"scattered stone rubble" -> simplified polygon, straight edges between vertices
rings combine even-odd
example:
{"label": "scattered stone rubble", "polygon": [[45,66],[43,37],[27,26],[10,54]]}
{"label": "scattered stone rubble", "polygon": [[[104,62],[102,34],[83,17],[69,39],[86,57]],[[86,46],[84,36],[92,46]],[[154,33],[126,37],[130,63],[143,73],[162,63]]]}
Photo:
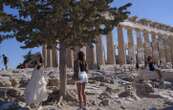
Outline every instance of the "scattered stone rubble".
{"label": "scattered stone rubble", "polygon": [[[173,98],[172,85],[173,83],[169,81],[164,81],[160,82],[156,81],[138,79],[140,74],[138,74],[140,70],[136,71],[133,66],[126,65],[121,67],[115,66],[108,66],[103,67],[98,71],[93,70],[88,73],[89,77],[89,82],[86,87],[86,91],[88,102],[87,101],[89,110],[149,110],[149,106],[153,106],[160,110],[170,105],[168,103],[173,103]],[[27,106],[24,100],[24,94],[23,92],[27,84],[31,77],[32,69],[24,69],[22,70],[4,71],[0,73],[0,110],[34,110]],[[48,83],[47,87],[50,91],[47,101],[43,102],[42,107],[38,110],[76,110],[78,106],[78,100],[76,87],[72,81],[72,76],[73,74],[71,69],[68,69],[67,91],[65,99],[61,108],[57,107],[56,102],[58,95],[59,81],[58,70],[51,68],[45,69],[45,75],[47,75],[47,79]],[[164,72],[168,72],[173,74],[171,70],[168,71],[164,70]],[[151,102],[152,99],[152,104]]]}

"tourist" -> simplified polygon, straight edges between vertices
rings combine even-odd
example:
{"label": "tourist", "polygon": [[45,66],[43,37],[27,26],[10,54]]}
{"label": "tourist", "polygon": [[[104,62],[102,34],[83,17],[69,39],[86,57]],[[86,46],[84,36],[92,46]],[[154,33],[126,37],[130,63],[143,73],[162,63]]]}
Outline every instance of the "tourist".
{"label": "tourist", "polygon": [[39,107],[39,104],[41,104],[41,102],[47,100],[48,94],[47,95],[47,90],[46,88],[47,82],[44,76],[42,64],[43,63],[43,59],[42,59],[41,55],[39,55],[37,60],[35,62],[35,67],[33,71],[31,79],[27,86],[25,91],[25,95],[26,103],[29,105],[33,105],[37,107]]}
{"label": "tourist", "polygon": [[162,78],[162,76],[160,72],[160,69],[158,68],[153,60],[154,59],[150,56],[149,55],[147,59],[148,65],[149,72],[150,71],[156,71],[156,72],[158,75],[160,81]]}
{"label": "tourist", "polygon": [[3,57],[3,61],[5,69],[7,70],[8,66],[7,67],[8,61],[8,57],[4,54],[1,56]]}
{"label": "tourist", "polygon": [[150,71],[155,71],[154,61],[153,60],[151,56],[148,56],[147,60],[148,62],[148,67]]}
{"label": "tourist", "polygon": [[79,104],[80,108],[78,109],[82,110],[86,110],[86,104],[87,106],[86,99],[85,88],[86,84],[88,81],[87,70],[88,72],[87,65],[87,64],[85,60],[85,56],[83,52],[81,50],[78,54],[78,58],[75,60],[74,65],[74,79],[76,83],[77,87],[78,94],[79,100]]}

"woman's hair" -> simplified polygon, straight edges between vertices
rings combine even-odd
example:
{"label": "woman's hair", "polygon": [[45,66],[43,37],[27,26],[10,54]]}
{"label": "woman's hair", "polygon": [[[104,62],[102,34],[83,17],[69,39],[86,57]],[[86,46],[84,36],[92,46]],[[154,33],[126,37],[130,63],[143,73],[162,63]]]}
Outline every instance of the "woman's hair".
{"label": "woman's hair", "polygon": [[39,55],[39,63],[43,64],[41,63],[43,63],[43,59],[42,55]]}
{"label": "woman's hair", "polygon": [[150,60],[152,60],[152,57],[150,56],[149,55],[147,59],[149,63]]}
{"label": "woman's hair", "polygon": [[36,63],[37,69],[40,69],[43,63],[43,59],[42,55],[39,55],[37,60]]}
{"label": "woman's hair", "polygon": [[85,54],[81,51],[79,51],[78,56],[78,60],[82,61],[83,63],[85,60]]}

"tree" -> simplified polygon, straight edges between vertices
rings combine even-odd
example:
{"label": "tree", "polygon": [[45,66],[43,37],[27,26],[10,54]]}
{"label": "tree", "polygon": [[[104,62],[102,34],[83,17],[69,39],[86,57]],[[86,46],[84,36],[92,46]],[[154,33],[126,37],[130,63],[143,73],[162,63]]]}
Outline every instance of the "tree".
{"label": "tree", "polygon": [[35,62],[41,54],[42,53],[36,52],[38,53],[33,53],[30,51],[29,50],[27,54],[23,56],[24,60],[23,63],[18,65],[17,68],[27,68],[25,67],[30,68],[34,68],[35,66]]}
{"label": "tree", "polygon": [[[66,53],[65,49],[69,47],[79,46],[89,44],[94,41],[100,32],[102,32],[105,34],[110,31],[120,22],[127,18],[129,13],[127,9],[131,4],[129,3],[117,8],[110,5],[114,0],[14,0],[16,1],[10,0],[4,0],[2,5],[8,5],[12,8],[18,10],[19,14],[18,16],[15,16],[2,12],[3,16],[0,18],[6,17],[10,20],[1,21],[0,23],[3,24],[0,28],[0,32],[5,31],[9,33],[13,36],[20,42],[24,43],[23,48],[30,48],[40,46],[46,44],[51,48],[52,44],[60,43],[60,96],[65,96],[66,80],[66,58],[65,60]],[[104,29],[99,27],[104,26]],[[3,37],[9,37],[7,36],[3,36]]]}

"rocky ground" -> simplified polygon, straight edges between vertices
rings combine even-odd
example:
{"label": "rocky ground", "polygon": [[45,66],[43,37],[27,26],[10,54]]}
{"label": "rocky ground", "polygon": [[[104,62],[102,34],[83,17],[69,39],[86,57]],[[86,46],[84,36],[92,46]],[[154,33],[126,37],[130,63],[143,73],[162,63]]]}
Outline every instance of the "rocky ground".
{"label": "rocky ground", "polygon": [[[126,65],[121,67],[115,66],[111,66],[101,67],[100,71],[94,70],[89,72],[89,83],[87,84],[86,91],[88,102],[88,110],[173,110],[173,83],[170,81],[164,81],[160,82],[156,81],[144,81],[138,80],[139,72],[134,69],[133,66]],[[0,110],[29,110],[30,108],[26,106],[25,100],[24,99],[23,92],[31,76],[32,69],[23,69],[19,70],[0,71]],[[47,76],[48,83],[47,87],[50,91],[49,95],[48,100],[42,103],[43,107],[39,110],[78,110],[77,94],[76,87],[73,83],[72,78],[72,72],[69,68],[68,72],[67,91],[67,95],[61,106],[58,107],[55,100],[56,100],[57,93],[59,86],[59,81],[58,70],[51,68],[45,69],[45,73]],[[50,92],[54,90],[56,92]],[[33,108],[32,110],[37,110]]]}

